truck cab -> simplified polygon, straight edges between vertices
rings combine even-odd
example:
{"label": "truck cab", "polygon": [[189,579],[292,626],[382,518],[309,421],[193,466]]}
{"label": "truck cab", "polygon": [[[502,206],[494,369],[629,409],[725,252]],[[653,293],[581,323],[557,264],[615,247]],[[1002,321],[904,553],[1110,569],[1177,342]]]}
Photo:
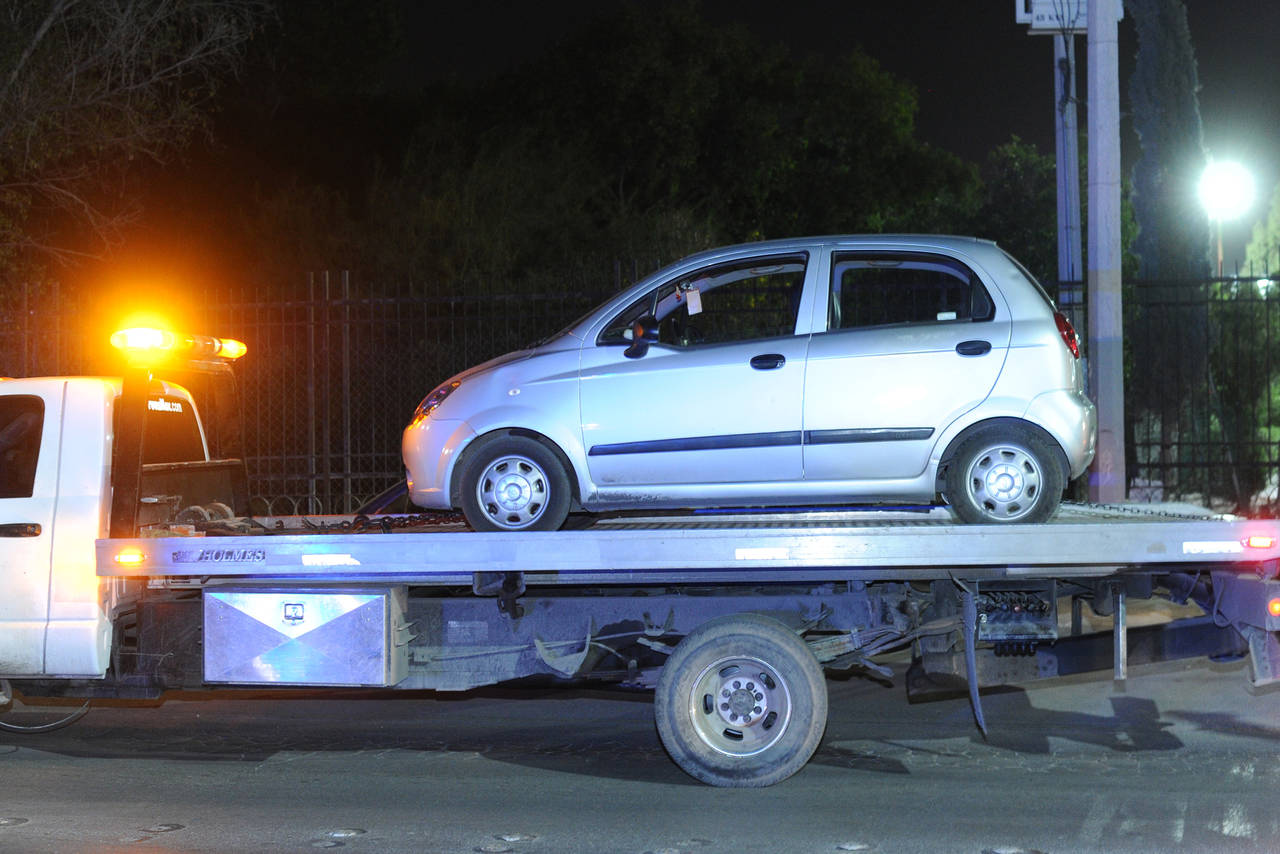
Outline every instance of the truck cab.
{"label": "truck cab", "polygon": [[[149,523],[172,522],[185,506],[215,504],[243,504],[243,463],[211,461],[205,426],[191,394],[185,387],[141,373],[128,380],[116,377],[72,377],[0,378],[0,591],[0,677],[103,678],[111,657],[113,617],[127,604],[130,589],[118,580],[98,577],[94,541],[110,535],[113,525],[113,495],[126,483],[125,493],[137,492],[138,502],[131,502],[128,525],[143,534]],[[123,462],[121,435],[137,435],[133,466]],[[126,413],[126,384],[137,384],[135,413]]]}

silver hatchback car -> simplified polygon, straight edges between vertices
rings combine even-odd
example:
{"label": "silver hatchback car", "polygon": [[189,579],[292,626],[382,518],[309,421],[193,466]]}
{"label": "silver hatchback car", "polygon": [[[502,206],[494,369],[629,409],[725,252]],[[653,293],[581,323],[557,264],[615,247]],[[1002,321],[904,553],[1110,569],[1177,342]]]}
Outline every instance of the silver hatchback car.
{"label": "silver hatchback car", "polygon": [[1095,453],[1095,408],[1085,395],[1076,333],[1028,271],[992,242],[964,237],[866,235],[771,241],[710,250],[672,264],[609,300],[542,344],[471,368],[438,386],[419,405],[401,443],[411,499],[421,507],[462,509],[473,529],[506,531],[559,529],[571,511],[933,501],[940,495],[964,523],[1042,522],[1056,510],[1067,482],[1083,473]]}

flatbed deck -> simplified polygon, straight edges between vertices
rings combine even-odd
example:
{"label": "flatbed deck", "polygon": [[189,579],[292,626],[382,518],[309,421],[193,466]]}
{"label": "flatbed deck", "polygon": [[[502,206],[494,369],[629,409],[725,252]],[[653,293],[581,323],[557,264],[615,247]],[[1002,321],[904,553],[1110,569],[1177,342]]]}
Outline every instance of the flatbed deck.
{"label": "flatbed deck", "polygon": [[[923,580],[953,576],[974,579],[1034,577],[1089,578],[1169,567],[1275,564],[1280,557],[1280,521],[1214,516],[1181,506],[1066,504],[1050,522],[1032,525],[984,526],[958,524],[945,508],[913,510],[826,510],[795,512],[683,514],[603,517],[583,529],[532,533],[477,533],[451,522],[410,530],[367,525],[359,534],[341,530],[351,517],[290,517],[258,519],[261,533],[212,537],[169,537],[98,541],[99,575],[200,578],[204,583],[292,580],[428,585],[470,585],[475,572],[522,572],[529,585],[666,584],[856,580]],[[128,567],[112,559],[124,547],[142,552],[142,562]]]}

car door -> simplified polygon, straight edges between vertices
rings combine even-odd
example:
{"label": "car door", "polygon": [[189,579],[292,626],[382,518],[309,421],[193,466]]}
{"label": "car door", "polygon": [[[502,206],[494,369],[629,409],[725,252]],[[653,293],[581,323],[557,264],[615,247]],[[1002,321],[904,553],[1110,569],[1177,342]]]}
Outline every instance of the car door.
{"label": "car door", "polygon": [[44,638],[48,619],[50,578],[58,470],[57,450],[59,442],[63,383],[48,383],[24,388],[22,382],[5,383],[5,392],[0,394],[0,587],[0,676],[34,675],[44,673]]}
{"label": "car door", "polygon": [[[598,486],[673,484],[744,484],[802,479],[801,408],[807,335],[795,335],[805,286],[807,256],[801,254],[756,257],[695,269],[648,291],[607,324],[594,343],[584,345],[580,378],[582,435],[592,481]],[[630,339],[633,321],[647,315],[656,323],[657,341],[632,348]]]}
{"label": "car door", "polygon": [[827,289],[827,331],[813,336],[809,351],[804,409],[804,459],[806,481],[911,478],[923,472],[940,431],[989,396],[1003,365],[1011,337],[1008,311],[999,295],[961,260],[938,252],[864,251],[833,252]]}

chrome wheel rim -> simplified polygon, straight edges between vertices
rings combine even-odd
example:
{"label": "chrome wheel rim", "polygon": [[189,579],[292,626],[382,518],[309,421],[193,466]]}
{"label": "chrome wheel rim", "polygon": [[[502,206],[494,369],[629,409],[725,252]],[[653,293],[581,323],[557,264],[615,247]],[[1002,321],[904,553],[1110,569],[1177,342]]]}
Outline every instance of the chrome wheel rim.
{"label": "chrome wheel rim", "polygon": [[1038,460],[1026,449],[1014,444],[1000,444],[988,448],[976,456],[967,473],[966,481],[969,498],[984,515],[994,521],[1014,521],[1031,513],[1039,502],[1043,486],[1043,474]]}
{"label": "chrome wheel rim", "polygon": [[519,455],[506,455],[496,459],[487,466],[478,481],[476,493],[479,505],[493,524],[506,529],[522,529],[534,524],[542,515],[550,498],[548,478],[545,471],[530,458]]}
{"label": "chrome wheel rim", "polygon": [[689,709],[693,726],[700,739],[711,748],[725,755],[741,757],[754,755],[774,745],[786,732],[792,713],[791,695],[786,681],[779,672],[762,660],[752,657],[731,657],[719,660],[703,669],[694,681],[689,696]]}

